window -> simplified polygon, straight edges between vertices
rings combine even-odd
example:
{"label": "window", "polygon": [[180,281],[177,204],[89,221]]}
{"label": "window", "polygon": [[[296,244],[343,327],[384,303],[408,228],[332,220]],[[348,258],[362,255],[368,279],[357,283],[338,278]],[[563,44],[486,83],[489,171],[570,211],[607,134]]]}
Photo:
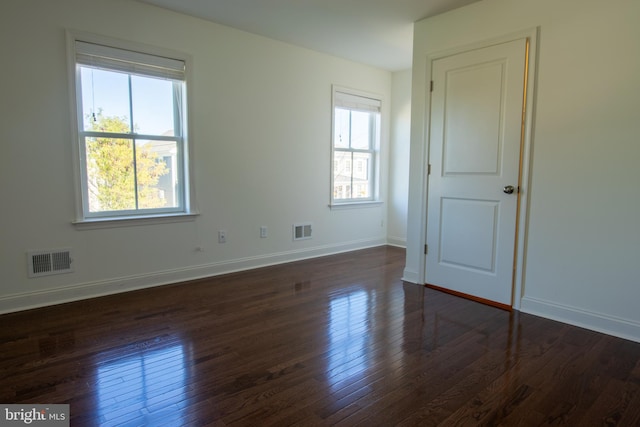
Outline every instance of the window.
{"label": "window", "polygon": [[75,66],[74,79],[79,161],[80,221],[103,219],[119,219],[189,214],[189,176],[186,123],[186,59],[142,50],[137,47],[122,46],[122,42],[88,39],[71,36],[72,59]]}
{"label": "window", "polygon": [[347,90],[334,88],[333,99],[333,127],[332,150],[333,159],[331,205],[346,204],[357,202],[375,201],[377,192],[378,161],[377,156],[379,150],[381,101],[374,96],[358,94]]}

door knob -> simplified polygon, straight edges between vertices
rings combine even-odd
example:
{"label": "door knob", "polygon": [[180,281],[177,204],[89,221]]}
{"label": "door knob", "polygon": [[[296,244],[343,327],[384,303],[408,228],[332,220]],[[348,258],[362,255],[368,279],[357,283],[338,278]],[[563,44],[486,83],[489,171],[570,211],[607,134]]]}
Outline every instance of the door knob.
{"label": "door knob", "polygon": [[514,186],[510,185],[506,185],[508,186],[504,186],[503,191],[503,192],[507,194],[511,194],[513,193],[515,189]]}

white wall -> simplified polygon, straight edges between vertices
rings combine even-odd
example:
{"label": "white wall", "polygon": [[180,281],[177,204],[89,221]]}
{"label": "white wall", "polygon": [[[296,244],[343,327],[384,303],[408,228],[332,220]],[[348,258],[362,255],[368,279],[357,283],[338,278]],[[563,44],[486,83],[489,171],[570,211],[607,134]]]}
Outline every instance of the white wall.
{"label": "white wall", "polygon": [[391,128],[389,168],[390,172],[388,207],[388,243],[406,248],[406,236],[409,176],[409,166],[411,111],[411,69],[392,73],[391,115]]}
{"label": "white wall", "polygon": [[[3,59],[0,113],[0,176],[2,184],[0,219],[0,312],[198,277],[233,270],[377,245],[386,243],[387,205],[349,210],[329,210],[331,84],[380,94],[389,106],[392,81],[391,73],[128,0],[4,0],[0,6],[0,54]],[[195,185],[200,216],[189,222],[80,231],[73,226],[74,208],[70,106],[66,67],[65,28],[86,31],[186,52],[194,57],[194,94],[192,103]],[[75,252],[75,273],[27,279],[25,251],[69,247]],[[292,224],[301,221],[314,222],[314,239],[292,242]],[[382,156],[389,155],[390,108],[383,112]],[[388,197],[388,163],[382,163],[382,196]],[[227,230],[227,244],[217,244],[217,230]],[[269,238],[259,239],[259,226],[268,226]]]}
{"label": "white wall", "polygon": [[418,274],[420,258],[420,236],[423,231],[422,219],[417,215],[424,197],[420,166],[426,147],[420,130],[423,125],[426,59],[429,54],[536,27],[540,30],[530,183],[528,187],[529,213],[524,262],[522,310],[640,341],[640,260],[638,246],[640,239],[640,166],[639,120],[640,104],[640,25],[640,3],[636,0],[534,0],[486,0],[418,23],[415,28],[414,52],[409,230],[406,275]]}

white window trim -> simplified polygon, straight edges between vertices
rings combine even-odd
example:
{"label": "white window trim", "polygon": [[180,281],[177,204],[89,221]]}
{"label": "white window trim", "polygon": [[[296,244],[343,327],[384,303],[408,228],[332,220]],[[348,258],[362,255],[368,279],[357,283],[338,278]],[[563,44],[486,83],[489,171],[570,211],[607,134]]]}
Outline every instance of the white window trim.
{"label": "white window trim", "polygon": [[329,204],[328,207],[332,210],[355,209],[374,207],[379,206],[384,204],[384,202],[380,200],[376,200],[372,201],[368,200],[369,201],[360,201],[348,202]]}
{"label": "white window trim", "polygon": [[[194,139],[190,131],[193,127],[190,111],[193,101],[192,57],[185,53],[173,50],[81,31],[71,30],[66,30],[67,52],[68,80],[70,99],[73,154],[72,158],[74,177],[75,209],[75,219],[71,221],[78,230],[100,228],[105,228],[173,222],[192,221],[198,214],[195,203],[195,174],[193,161],[194,157]],[[186,99],[183,135],[184,141],[183,158],[184,176],[186,181],[184,185],[184,208],[177,212],[169,212],[114,216],[85,216],[85,209],[84,205],[82,163],[81,155],[83,151],[78,128],[79,118],[81,114],[77,100],[76,51],[76,42],[84,42],[114,47],[113,48],[145,53],[153,56],[171,58],[185,62],[185,95]]]}
{"label": "white window trim", "polygon": [[85,219],[81,221],[73,221],[72,224],[79,230],[85,230],[135,226],[173,223],[193,221],[200,214],[195,211],[190,213],[166,214],[161,214],[150,216],[121,217],[99,218],[95,218]]}
{"label": "white window trim", "polygon": [[[338,209],[363,208],[377,206],[384,204],[380,197],[381,161],[382,115],[384,104],[382,95],[377,94],[336,85],[332,85],[331,120],[331,143],[330,197],[329,208],[333,210]],[[374,154],[374,163],[372,166],[372,174],[374,181],[372,188],[372,197],[369,199],[358,199],[334,200],[333,196],[334,184],[334,163],[335,145],[334,141],[335,133],[335,120],[336,96],[337,91],[341,94],[340,98],[347,100],[347,104],[341,106],[360,108],[371,111],[377,108],[380,118],[378,133],[378,137],[373,148]]]}

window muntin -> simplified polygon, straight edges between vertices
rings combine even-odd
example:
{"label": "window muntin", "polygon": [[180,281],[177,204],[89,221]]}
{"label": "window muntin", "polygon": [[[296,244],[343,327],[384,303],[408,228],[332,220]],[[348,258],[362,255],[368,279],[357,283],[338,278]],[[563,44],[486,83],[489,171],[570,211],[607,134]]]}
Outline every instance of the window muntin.
{"label": "window muntin", "polygon": [[334,96],[332,164],[332,204],[346,204],[354,202],[371,201],[376,200],[377,172],[377,156],[379,144],[380,126],[380,100],[343,91],[334,90]]}
{"label": "window muntin", "polygon": [[169,214],[188,213],[187,144],[185,132],[186,102],[185,61],[99,44],[74,40],[76,104],[80,161],[80,185],[82,192],[82,218],[88,219],[161,216]]}

